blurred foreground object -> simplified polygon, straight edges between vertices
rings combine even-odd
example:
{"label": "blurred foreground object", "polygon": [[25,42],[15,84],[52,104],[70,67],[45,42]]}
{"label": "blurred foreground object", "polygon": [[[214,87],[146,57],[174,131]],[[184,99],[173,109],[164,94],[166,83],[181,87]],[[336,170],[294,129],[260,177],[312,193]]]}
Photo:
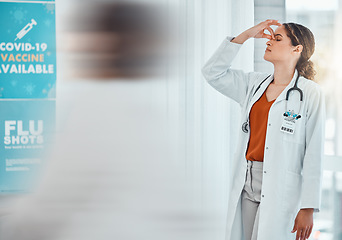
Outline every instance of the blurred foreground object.
{"label": "blurred foreground object", "polygon": [[[9,209],[0,226],[0,240],[181,240],[198,240],[211,239],[217,230],[217,219],[215,214],[201,206],[200,188],[196,189],[189,183],[185,174],[184,163],[175,158],[177,146],[172,146],[168,133],[174,131],[167,123],[166,79],[158,76],[164,73],[164,62],[169,59],[165,53],[171,50],[165,46],[164,35],[159,33],[167,16],[156,18],[156,14],[163,14],[162,8],[149,4],[117,3],[96,3],[91,4],[78,2],[78,10],[73,19],[64,19],[71,24],[64,27],[67,31],[63,32],[65,41],[61,46],[67,58],[68,69],[78,81],[70,81],[67,74],[59,83],[57,93],[57,123],[58,127],[56,143],[39,186],[34,193],[13,201],[13,209]],[[139,79],[142,81],[127,81],[127,79]],[[102,78],[108,78],[108,81],[98,81]]]}
{"label": "blurred foreground object", "polygon": [[[167,20],[165,8],[145,3],[140,4],[123,2],[103,3],[93,1],[79,1],[76,5],[75,16],[63,19],[68,25],[63,26],[60,38],[65,40],[60,45],[69,72],[65,76],[59,83],[57,93],[57,143],[53,151],[40,185],[33,194],[25,196],[13,202],[14,206],[3,219],[0,228],[0,240],[182,240],[209,240],[218,230],[218,219],[214,212],[201,205],[201,184],[197,189],[190,184],[185,173],[184,162],[175,158],[178,141],[170,141],[168,133],[175,131],[168,124],[166,83],[171,83],[164,78],[165,62],[169,60],[170,40],[165,38],[164,32],[170,30],[161,28]],[[79,78],[79,81],[69,81],[70,78]],[[127,81],[127,79],[139,79],[142,81]],[[106,77],[109,81],[98,81]]]}

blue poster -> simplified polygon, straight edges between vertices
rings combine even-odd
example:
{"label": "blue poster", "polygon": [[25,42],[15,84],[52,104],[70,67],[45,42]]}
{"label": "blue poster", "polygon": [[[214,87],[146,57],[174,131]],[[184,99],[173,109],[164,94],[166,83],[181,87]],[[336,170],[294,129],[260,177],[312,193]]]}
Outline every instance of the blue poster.
{"label": "blue poster", "polygon": [[1,108],[0,120],[0,192],[11,192],[28,191],[34,187],[36,181],[39,179],[40,171],[44,165],[46,157],[53,144],[55,128],[55,100],[40,100],[20,101],[0,101],[0,110]]}
{"label": "blue poster", "polygon": [[50,1],[33,3],[25,2],[0,2],[0,32],[1,36],[0,41],[0,98],[26,98],[55,98],[56,80],[56,47],[55,12],[55,3]]}
{"label": "blue poster", "polygon": [[0,0],[0,193],[21,192],[30,192],[38,181],[54,137],[55,129],[56,65],[56,40],[55,17],[55,1],[16,1],[6,2]]}

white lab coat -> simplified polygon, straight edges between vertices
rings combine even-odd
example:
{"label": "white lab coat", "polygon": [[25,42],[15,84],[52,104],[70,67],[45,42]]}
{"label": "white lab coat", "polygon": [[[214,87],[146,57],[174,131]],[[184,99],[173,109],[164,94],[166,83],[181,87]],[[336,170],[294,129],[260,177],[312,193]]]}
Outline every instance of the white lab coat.
{"label": "white lab coat", "polygon": [[[324,149],[325,105],[324,96],[318,84],[301,76],[298,81],[298,86],[303,92],[303,102],[299,113],[302,117],[297,120],[294,134],[285,133],[280,131],[284,116],[287,90],[294,85],[298,72],[296,71],[290,83],[277,98],[270,108],[268,118],[264,153],[263,174],[263,179],[261,192],[260,213],[258,233],[258,239],[263,240],[288,240],[295,239],[296,233],[291,233],[296,215],[301,208],[314,208],[314,212],[319,212],[321,204],[322,164]],[[241,70],[230,69],[231,63],[242,45],[230,42],[231,37],[226,37],[214,54],[206,63],[201,70],[208,83],[218,91],[239,103],[242,109],[241,126],[247,119],[252,106],[262,95],[273,78],[273,74],[263,83],[253,97],[252,96],[255,90],[264,79],[271,74],[255,72],[246,73]],[[229,198],[226,228],[226,240],[244,240],[241,209],[241,194],[245,181],[247,166],[245,155],[250,134],[240,130],[238,146],[231,166],[234,173],[230,180]],[[298,113],[300,105],[299,94],[296,90],[290,92],[287,109]]]}

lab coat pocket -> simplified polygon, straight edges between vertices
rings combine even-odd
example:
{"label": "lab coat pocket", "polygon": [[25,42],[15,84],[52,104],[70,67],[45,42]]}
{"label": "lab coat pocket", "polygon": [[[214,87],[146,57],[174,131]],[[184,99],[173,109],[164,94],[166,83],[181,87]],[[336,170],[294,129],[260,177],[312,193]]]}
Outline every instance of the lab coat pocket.
{"label": "lab coat pocket", "polygon": [[288,142],[293,143],[305,145],[305,128],[304,119],[298,119],[296,123],[295,129],[293,134],[284,132],[282,132],[284,143]]}
{"label": "lab coat pocket", "polygon": [[290,213],[294,212],[298,210],[300,200],[302,184],[302,175],[293,172],[287,171],[286,171],[284,191],[283,204],[283,210]]}

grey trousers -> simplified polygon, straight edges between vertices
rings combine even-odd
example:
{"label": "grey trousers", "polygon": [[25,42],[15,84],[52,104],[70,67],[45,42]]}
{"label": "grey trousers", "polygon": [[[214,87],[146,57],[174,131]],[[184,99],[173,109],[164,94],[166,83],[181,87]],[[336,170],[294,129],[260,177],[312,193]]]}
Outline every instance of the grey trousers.
{"label": "grey trousers", "polygon": [[261,194],[263,162],[253,161],[247,160],[248,166],[246,174],[246,178],[244,187],[242,193],[242,213],[243,227],[245,236],[245,240],[257,240],[257,234],[259,215],[259,204],[261,200]]}

